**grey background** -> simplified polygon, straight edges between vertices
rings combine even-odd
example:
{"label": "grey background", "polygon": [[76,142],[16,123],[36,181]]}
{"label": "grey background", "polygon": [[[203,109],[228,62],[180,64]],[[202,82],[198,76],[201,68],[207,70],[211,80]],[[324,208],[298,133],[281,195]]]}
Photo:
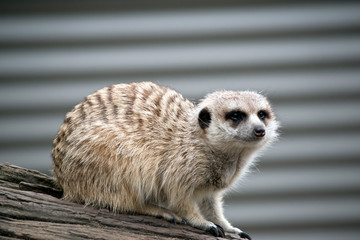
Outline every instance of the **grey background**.
{"label": "grey background", "polygon": [[254,171],[234,187],[225,200],[225,213],[232,223],[251,233],[254,239],[301,240],[305,238],[320,239],[360,239],[360,65],[360,3],[348,1],[137,1],[126,2],[105,0],[101,1],[9,1],[0,5],[0,161],[42,171],[50,174],[52,141],[67,112],[87,95],[98,89],[111,84],[139,81],[151,81],[174,88],[194,102],[213,90],[227,89],[259,91],[268,96],[282,124],[280,140],[264,153]]}

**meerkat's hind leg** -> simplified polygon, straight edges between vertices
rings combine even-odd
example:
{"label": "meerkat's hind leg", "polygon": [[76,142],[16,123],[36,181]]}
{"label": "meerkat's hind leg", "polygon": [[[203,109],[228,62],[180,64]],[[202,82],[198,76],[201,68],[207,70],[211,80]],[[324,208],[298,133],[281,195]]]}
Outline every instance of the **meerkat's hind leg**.
{"label": "meerkat's hind leg", "polygon": [[173,212],[169,210],[159,206],[152,204],[147,204],[142,207],[140,211],[136,211],[139,213],[147,215],[154,216],[158,218],[162,218],[170,222],[175,223],[183,223],[184,221],[184,220]]}

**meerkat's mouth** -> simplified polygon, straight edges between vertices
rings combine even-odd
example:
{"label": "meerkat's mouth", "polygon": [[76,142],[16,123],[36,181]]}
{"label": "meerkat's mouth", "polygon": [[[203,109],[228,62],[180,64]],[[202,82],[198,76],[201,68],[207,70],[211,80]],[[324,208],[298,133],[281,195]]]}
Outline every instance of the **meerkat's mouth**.
{"label": "meerkat's mouth", "polygon": [[258,143],[263,141],[265,139],[261,137],[249,136],[250,137],[238,136],[239,135],[235,136],[235,139],[240,142],[245,143]]}

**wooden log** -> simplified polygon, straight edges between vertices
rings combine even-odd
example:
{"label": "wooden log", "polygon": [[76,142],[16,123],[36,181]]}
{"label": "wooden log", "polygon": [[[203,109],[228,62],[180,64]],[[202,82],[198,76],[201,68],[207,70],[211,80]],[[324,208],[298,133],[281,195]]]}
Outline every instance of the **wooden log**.
{"label": "wooden log", "polygon": [[[54,239],[106,239],[110,240],[115,239],[207,239],[224,239],[214,237],[201,230],[197,229],[185,224],[175,224],[151,216],[123,214],[110,212],[109,210],[83,206],[83,205],[70,202],[61,199],[62,191],[51,177],[36,171],[24,169],[10,164],[0,164],[0,239]],[[240,239],[236,234],[227,234],[226,239]]]}

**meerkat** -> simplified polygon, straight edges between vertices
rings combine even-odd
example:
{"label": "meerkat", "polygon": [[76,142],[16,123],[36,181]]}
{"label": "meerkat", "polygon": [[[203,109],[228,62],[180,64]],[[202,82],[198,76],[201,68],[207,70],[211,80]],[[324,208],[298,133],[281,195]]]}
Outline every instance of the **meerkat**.
{"label": "meerkat", "polygon": [[276,138],[278,123],[267,99],[261,95],[253,92],[220,91],[209,94],[196,106],[176,91],[150,82],[113,85],[102,89],[86,97],[84,101],[77,105],[67,115],[53,143],[54,147],[52,151],[54,175],[64,194],[63,198],[75,202],[101,207],[107,207],[116,212],[137,213],[161,217],[171,221],[180,222],[184,221],[194,227],[205,230],[215,236],[224,237],[226,232],[239,234],[241,238],[251,239],[249,235],[229,223],[224,216],[222,205],[223,192],[230,187],[238,177],[246,172],[258,152]]}

